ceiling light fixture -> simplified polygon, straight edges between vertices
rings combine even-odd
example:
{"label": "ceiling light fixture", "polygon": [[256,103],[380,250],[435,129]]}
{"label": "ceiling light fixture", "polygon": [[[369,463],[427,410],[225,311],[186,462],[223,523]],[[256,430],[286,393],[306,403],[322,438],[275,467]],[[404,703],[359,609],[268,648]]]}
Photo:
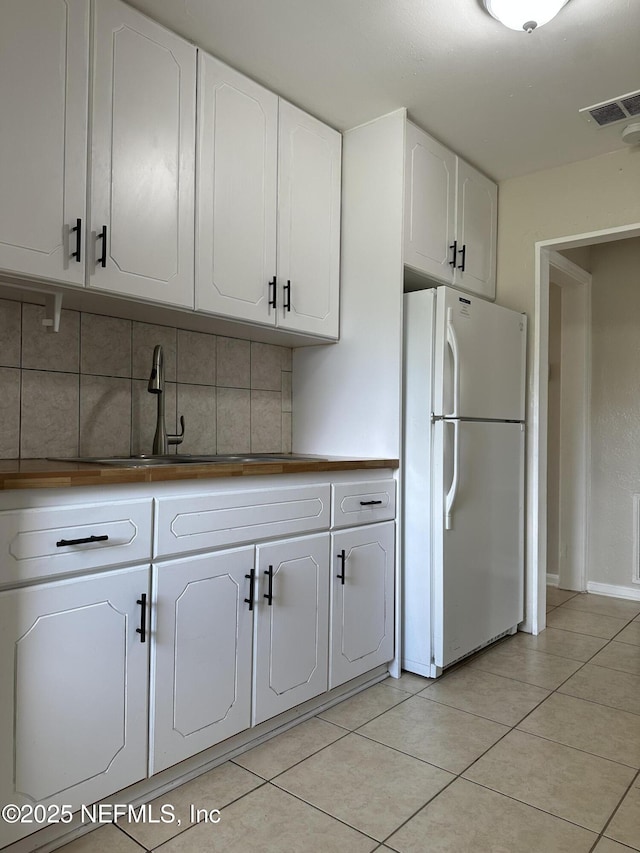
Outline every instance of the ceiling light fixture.
{"label": "ceiling light fixture", "polygon": [[530,33],[536,28],[546,24],[555,17],[568,0],[483,0],[484,6],[491,15],[507,27],[514,30],[523,30]]}

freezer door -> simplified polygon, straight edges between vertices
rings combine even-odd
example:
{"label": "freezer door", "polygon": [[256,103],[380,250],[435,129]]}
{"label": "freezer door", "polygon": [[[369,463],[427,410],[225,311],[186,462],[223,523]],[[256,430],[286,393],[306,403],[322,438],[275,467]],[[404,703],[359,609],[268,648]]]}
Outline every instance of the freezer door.
{"label": "freezer door", "polygon": [[523,541],[524,469],[524,428],[521,424],[454,421],[439,421],[434,426],[433,486],[432,505],[433,654],[435,666],[445,667],[521,622],[523,617],[524,561]]}
{"label": "freezer door", "polygon": [[448,287],[442,287],[437,289],[436,310],[434,368],[434,414],[444,416],[499,420],[524,420],[526,323],[524,315]]}

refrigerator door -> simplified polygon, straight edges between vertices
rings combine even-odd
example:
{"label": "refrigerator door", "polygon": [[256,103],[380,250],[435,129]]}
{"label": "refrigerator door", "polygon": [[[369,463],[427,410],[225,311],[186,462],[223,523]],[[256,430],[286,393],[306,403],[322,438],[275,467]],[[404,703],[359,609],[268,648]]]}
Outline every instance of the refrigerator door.
{"label": "refrigerator door", "polygon": [[440,287],[437,291],[434,364],[434,412],[436,416],[519,421],[524,419],[526,320],[524,315],[448,287]]}
{"label": "refrigerator door", "polygon": [[523,618],[524,557],[523,540],[524,426],[517,423],[491,423],[476,421],[438,421],[433,428],[432,560],[433,572],[433,656],[436,667],[445,667],[517,625]]}

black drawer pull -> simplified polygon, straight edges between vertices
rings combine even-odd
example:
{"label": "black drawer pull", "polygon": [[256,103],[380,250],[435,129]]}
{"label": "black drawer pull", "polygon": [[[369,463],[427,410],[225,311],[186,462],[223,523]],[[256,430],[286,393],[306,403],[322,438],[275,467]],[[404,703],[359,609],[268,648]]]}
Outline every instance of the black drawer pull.
{"label": "black drawer pull", "polygon": [[273,567],[271,564],[266,572],[265,570],[264,574],[268,576],[268,591],[263,597],[267,598],[269,607],[272,605],[273,597]]}
{"label": "black drawer pull", "polygon": [[136,629],[136,633],[140,633],[140,642],[145,644],[146,640],[146,612],[147,594],[143,593],[136,603],[141,605],[141,618],[140,627]]}
{"label": "black drawer pull", "polygon": [[56,544],[57,547],[61,547],[91,543],[95,542],[106,541],[109,539],[108,535],[101,535],[99,536],[93,535],[88,537],[69,540],[61,539]]}
{"label": "black drawer pull", "polygon": [[269,282],[270,297],[268,302],[269,306],[276,310],[277,306],[277,278],[274,274],[274,277]]}
{"label": "black drawer pull", "polygon": [[82,228],[82,221],[79,217],[76,221],[76,226],[70,229],[71,233],[75,232],[76,236],[76,248],[75,252],[71,253],[71,257],[76,259],[76,262],[81,263],[81,250]]}
{"label": "black drawer pull", "polygon": [[458,264],[457,268],[463,272],[465,271],[466,255],[466,245],[465,243],[460,251],[460,254],[462,258],[462,263]]}
{"label": "black drawer pull", "polygon": [[254,605],[255,574],[255,570],[251,568],[250,574],[245,574],[245,578],[250,580],[249,591],[249,598],[245,598],[244,602],[249,604],[249,611],[253,611]]}
{"label": "black drawer pull", "polygon": [[363,506],[381,505],[384,502],[381,500],[370,500],[368,501],[360,501],[360,505]]}
{"label": "black drawer pull", "polygon": [[342,569],[341,573],[338,573],[336,577],[340,579],[343,586],[345,583],[345,576],[346,558],[346,554],[344,548],[337,556],[339,561],[340,560],[342,564]]}
{"label": "black drawer pull", "polygon": [[291,281],[287,279],[287,283],[283,287],[283,294],[284,304],[283,306],[285,311],[290,312],[291,310]]}
{"label": "black drawer pull", "polygon": [[454,240],[453,244],[449,245],[449,249],[453,251],[453,259],[449,261],[449,265],[453,266],[454,268],[456,267],[457,253],[457,240]]}

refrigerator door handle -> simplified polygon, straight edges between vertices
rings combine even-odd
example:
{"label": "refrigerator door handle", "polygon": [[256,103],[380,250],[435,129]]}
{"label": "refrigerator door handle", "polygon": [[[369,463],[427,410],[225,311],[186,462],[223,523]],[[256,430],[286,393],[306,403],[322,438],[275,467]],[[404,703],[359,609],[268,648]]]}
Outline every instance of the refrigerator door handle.
{"label": "refrigerator door handle", "polygon": [[453,472],[452,481],[445,497],[445,530],[451,530],[453,526],[452,516],[458,490],[459,480],[459,420],[453,420],[445,419],[445,423],[452,423],[454,434],[453,459]]}
{"label": "refrigerator door handle", "polygon": [[460,365],[458,344],[453,323],[453,312],[451,307],[447,308],[446,337],[447,343],[452,353],[453,365],[453,410],[448,417],[458,417],[459,413],[460,379]]}

